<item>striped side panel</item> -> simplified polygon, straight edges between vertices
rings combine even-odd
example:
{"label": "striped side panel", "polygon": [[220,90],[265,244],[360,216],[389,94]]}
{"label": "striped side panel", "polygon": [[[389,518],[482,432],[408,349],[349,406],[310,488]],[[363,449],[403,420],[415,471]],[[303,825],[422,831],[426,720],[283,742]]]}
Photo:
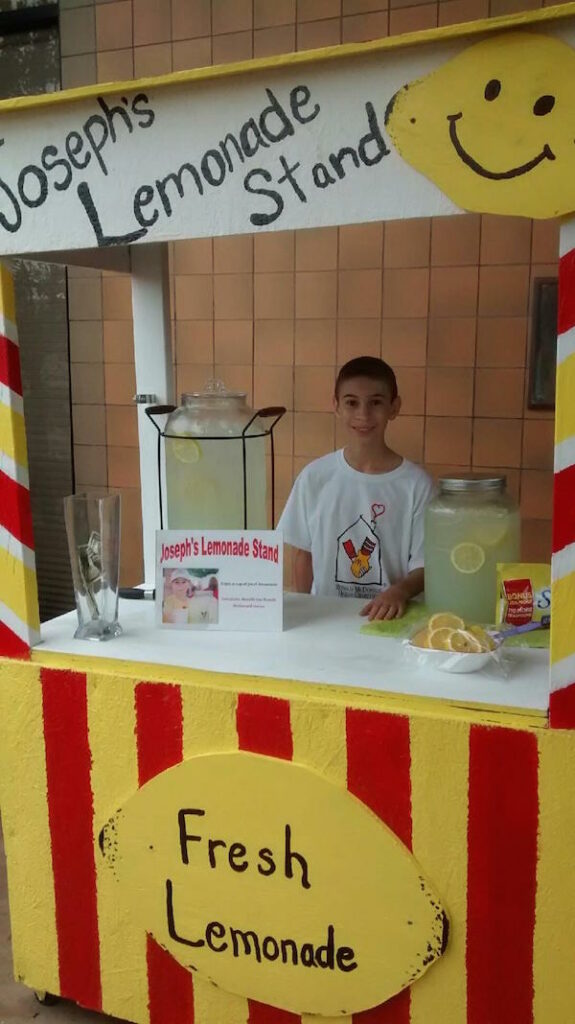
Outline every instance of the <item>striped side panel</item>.
{"label": "striped side panel", "polygon": [[555,440],[555,463],[552,574],[551,666],[550,724],[554,728],[575,729],[575,400],[575,218],[561,225],[560,242],[558,329]]}
{"label": "striped side panel", "polygon": [[14,975],[31,988],[57,993],[60,989],[54,886],[51,857],[51,842],[47,795],[46,759],[44,755],[42,689],[39,669],[29,663],[5,663],[0,666],[0,802],[7,865],[11,920],[10,927]]}
{"label": "striped side panel", "polygon": [[[91,775],[95,827],[98,831],[138,788],[138,762],[135,730],[136,722],[133,680],[94,672],[87,675],[88,723],[92,762]],[[118,884],[114,873],[104,859],[97,843],[95,849],[100,950],[100,966],[102,993],[102,1011],[115,1017],[142,1022],[148,1021],[146,935],[140,924],[135,924],[129,910],[118,897]]]}
{"label": "striped side panel", "polygon": [[[347,756],[348,767],[347,776],[348,789],[370,807],[398,836],[411,850],[412,830],[411,807],[411,767],[409,719],[400,715],[349,709],[346,716]],[[353,1016],[353,1024],[410,1024],[410,991],[408,987],[380,1006]]]}
{"label": "striped side panel", "polygon": [[93,825],[93,805],[90,774],[91,756],[88,733],[86,679],[83,673],[45,668],[41,671],[48,802],[54,884],[59,966],[59,994],[91,1009],[101,1009],[101,990],[99,960],[99,943]]}
{"label": "striped side panel", "polygon": [[29,657],[29,648],[39,641],[39,613],[27,464],[27,453],[22,394],[22,384],[15,318],[14,286],[12,276],[4,265],[0,265],[0,657]]}
{"label": "striped side panel", "polygon": [[538,755],[536,735],[504,728],[471,726],[469,756],[467,950],[468,1024],[533,1024],[533,941],[537,876],[538,787]]}
{"label": "striped side panel", "polygon": [[[289,760],[293,758],[293,739],[290,717],[290,703],[286,700],[263,696],[247,694],[239,694],[237,706],[237,729],[239,749]],[[287,1011],[280,1010],[254,1000],[248,1000],[248,1024],[301,1024],[301,1016]]]}
{"label": "striped side panel", "polygon": [[572,868],[572,838],[575,834],[575,745],[571,731],[542,730],[539,737],[540,766],[539,771],[539,822],[538,877],[534,942],[534,1016],[537,1024],[571,1021],[574,1015],[575,999],[575,972],[573,968],[573,951],[575,947],[575,873]]}
{"label": "striped side panel", "polygon": [[[181,762],[183,754],[183,727],[181,691],[179,686],[162,683],[142,683],[136,685],[135,694],[138,776],[140,786],[171,766]],[[192,973],[183,967],[149,935],[147,943],[148,993],[150,1024],[194,1024],[194,987]]]}

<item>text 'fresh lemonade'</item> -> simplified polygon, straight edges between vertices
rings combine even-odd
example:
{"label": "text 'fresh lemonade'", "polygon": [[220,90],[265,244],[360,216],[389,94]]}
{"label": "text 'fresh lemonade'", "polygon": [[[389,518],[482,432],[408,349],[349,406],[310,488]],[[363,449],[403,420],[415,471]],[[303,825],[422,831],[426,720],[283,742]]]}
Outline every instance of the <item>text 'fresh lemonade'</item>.
{"label": "text 'fresh lemonade'", "polygon": [[425,518],[425,602],[431,611],[449,610],[469,621],[488,623],[495,621],[496,585],[496,567],[498,562],[512,561],[519,558],[520,540],[520,518],[518,509],[505,491],[505,477],[462,477],[439,480],[439,492],[427,508]]}

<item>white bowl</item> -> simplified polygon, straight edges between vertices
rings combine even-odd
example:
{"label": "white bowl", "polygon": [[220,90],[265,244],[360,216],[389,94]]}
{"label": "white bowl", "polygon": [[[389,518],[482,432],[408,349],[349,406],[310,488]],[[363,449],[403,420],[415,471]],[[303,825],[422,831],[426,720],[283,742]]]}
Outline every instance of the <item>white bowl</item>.
{"label": "white bowl", "polygon": [[442,671],[453,673],[471,673],[481,670],[493,657],[496,653],[498,644],[494,650],[477,653],[462,653],[442,651],[419,647],[409,642],[408,646],[416,657],[418,664],[422,667],[426,666]]}

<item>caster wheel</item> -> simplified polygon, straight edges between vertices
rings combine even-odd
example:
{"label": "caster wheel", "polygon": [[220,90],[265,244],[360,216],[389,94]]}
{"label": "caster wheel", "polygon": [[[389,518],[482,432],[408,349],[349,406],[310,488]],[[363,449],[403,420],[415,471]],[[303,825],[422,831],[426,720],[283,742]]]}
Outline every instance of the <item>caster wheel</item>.
{"label": "caster wheel", "polygon": [[34,992],[35,1000],[42,1005],[49,1006],[53,1006],[59,1002],[59,997],[45,991],[35,990]]}

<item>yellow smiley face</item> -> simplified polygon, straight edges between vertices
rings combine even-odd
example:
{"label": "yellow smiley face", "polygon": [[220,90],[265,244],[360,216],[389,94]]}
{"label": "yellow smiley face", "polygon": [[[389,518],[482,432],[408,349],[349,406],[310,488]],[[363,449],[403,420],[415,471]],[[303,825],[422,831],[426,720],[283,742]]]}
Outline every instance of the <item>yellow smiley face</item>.
{"label": "yellow smiley face", "polygon": [[386,113],[386,128],[401,157],[432,181],[461,208],[473,211],[547,218],[575,211],[575,51],[565,43],[550,37],[523,32],[500,36],[474,45],[425,78],[406,85],[392,99]]}

